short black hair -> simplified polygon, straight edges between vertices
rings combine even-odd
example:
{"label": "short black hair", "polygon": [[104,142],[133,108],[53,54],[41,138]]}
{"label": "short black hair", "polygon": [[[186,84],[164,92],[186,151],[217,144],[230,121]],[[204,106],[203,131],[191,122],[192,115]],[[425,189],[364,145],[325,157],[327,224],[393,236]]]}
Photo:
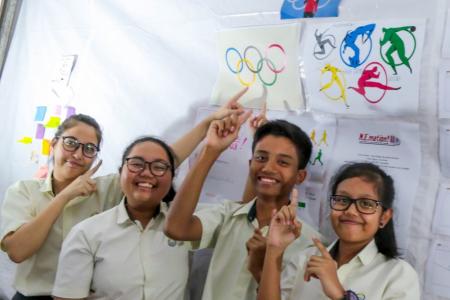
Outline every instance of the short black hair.
{"label": "short black hair", "polygon": [[[335,194],[338,186],[341,182],[347,179],[358,177],[375,184],[379,198],[383,211],[393,207],[393,203],[395,196],[395,192],[394,183],[392,177],[390,176],[378,166],[372,163],[360,162],[354,162],[352,163],[346,164],[341,167],[331,181],[331,195]],[[379,228],[375,235],[375,242],[380,252],[389,258],[395,258],[399,256],[394,229],[394,221],[391,219],[383,228]]]}
{"label": "short black hair", "polygon": [[[169,159],[170,166],[170,170],[173,178],[175,174],[175,155],[173,151],[169,145],[162,140],[158,138],[151,136],[142,136],[137,138],[126,147],[122,155],[121,164],[119,168],[119,172],[122,172],[122,169],[126,161],[126,159],[134,147],[138,144],[146,142],[150,142],[155,143],[162,147],[166,153]],[[173,187],[173,181],[168,192],[161,201],[169,203],[175,198],[176,193]]]}
{"label": "short black hair", "polygon": [[310,139],[306,133],[302,129],[296,125],[285,120],[272,120],[259,127],[256,131],[254,135],[252,146],[252,151],[253,153],[257,143],[266,136],[271,135],[280,137],[284,137],[291,141],[295,146],[298,158],[298,169],[305,169],[310,159],[312,151],[312,144]]}

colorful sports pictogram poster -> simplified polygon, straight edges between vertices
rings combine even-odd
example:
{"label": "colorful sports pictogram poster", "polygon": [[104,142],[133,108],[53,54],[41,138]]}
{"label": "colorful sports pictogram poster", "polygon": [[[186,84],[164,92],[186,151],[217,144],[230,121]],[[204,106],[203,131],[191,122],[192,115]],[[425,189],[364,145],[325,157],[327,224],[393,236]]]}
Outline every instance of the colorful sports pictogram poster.
{"label": "colorful sports pictogram poster", "polygon": [[228,30],[219,33],[218,42],[217,58],[219,63],[219,74],[211,98],[211,104],[223,104],[238,91],[245,87],[250,88],[240,101],[246,107],[258,108],[266,100],[268,109],[284,110],[304,108],[304,104],[299,75],[298,50],[300,29],[300,24],[288,24],[290,25],[264,26]]}
{"label": "colorful sports pictogram poster", "polygon": [[309,107],[314,111],[345,114],[378,115],[389,115],[393,116],[417,114],[418,105],[422,51],[425,35],[425,20],[374,21],[335,23],[307,24],[305,32],[302,39],[305,77],[304,84]]}
{"label": "colorful sports pictogram poster", "polygon": [[280,12],[280,18],[283,19],[309,18],[320,17],[337,17],[340,0],[284,0]]}

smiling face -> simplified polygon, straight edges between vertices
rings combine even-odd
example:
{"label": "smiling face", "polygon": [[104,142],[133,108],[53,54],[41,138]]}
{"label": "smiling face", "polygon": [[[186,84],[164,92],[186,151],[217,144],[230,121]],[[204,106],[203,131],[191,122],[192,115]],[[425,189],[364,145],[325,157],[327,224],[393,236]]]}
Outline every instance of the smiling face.
{"label": "smiling face", "polygon": [[261,199],[268,198],[287,199],[294,185],[302,182],[306,176],[306,170],[298,170],[299,160],[295,145],[290,140],[285,137],[271,135],[267,135],[260,140],[255,146],[253,156],[250,165],[250,176],[257,195]]}
{"label": "smiling face", "polygon": [[[148,163],[142,172],[135,173],[130,171],[125,162],[121,169],[120,180],[121,188],[127,199],[127,205],[135,209],[146,209],[156,207],[168,192],[172,183],[172,175],[170,169],[165,172],[165,174],[159,177],[154,175],[150,172]],[[161,161],[170,165],[168,155],[162,147],[154,142],[147,141],[136,144],[126,157],[138,157],[148,162],[157,161]]]}
{"label": "smiling face", "polygon": [[90,158],[83,155],[81,146],[73,152],[65,150],[62,144],[63,142],[62,137],[72,136],[81,143],[85,144],[88,143],[92,143],[98,146],[98,140],[95,129],[91,126],[82,122],[77,122],[74,126],[62,132],[60,137],[53,140],[52,144],[54,156],[54,167],[53,174],[54,178],[60,181],[72,181],[87,171],[92,164],[95,158]]}
{"label": "smiling face", "polygon": [[[357,211],[354,203],[347,210],[341,211],[331,210],[330,218],[334,230],[342,242],[365,245],[373,239],[381,224],[386,225],[392,216],[392,210],[388,209],[384,211],[380,205],[374,214],[363,214]],[[376,200],[380,200],[375,183],[368,181],[361,177],[353,177],[344,180],[338,184],[335,194],[349,197],[353,199],[358,199],[363,198]]]}

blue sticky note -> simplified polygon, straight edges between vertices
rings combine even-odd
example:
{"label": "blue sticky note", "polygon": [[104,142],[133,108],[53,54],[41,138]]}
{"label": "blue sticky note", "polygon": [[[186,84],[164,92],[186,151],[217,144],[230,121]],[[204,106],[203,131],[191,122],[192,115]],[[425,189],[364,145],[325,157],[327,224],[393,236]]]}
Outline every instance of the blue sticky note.
{"label": "blue sticky note", "polygon": [[43,121],[45,119],[45,115],[47,110],[47,107],[45,106],[38,106],[36,110],[36,112],[35,116],[34,121]]}
{"label": "blue sticky note", "polygon": [[341,0],[284,0],[283,4],[280,11],[280,15],[281,19],[309,18],[318,17],[338,17],[338,8]]}

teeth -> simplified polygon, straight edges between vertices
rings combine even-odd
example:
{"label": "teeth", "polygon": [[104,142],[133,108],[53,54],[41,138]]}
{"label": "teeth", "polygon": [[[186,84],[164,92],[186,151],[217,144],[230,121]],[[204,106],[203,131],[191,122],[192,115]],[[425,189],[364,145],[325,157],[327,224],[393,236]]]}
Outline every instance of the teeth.
{"label": "teeth", "polygon": [[266,178],[262,177],[259,179],[263,182],[268,183],[276,183],[276,180],[270,178]]}
{"label": "teeth", "polygon": [[149,183],[138,183],[139,188],[140,187],[149,188],[153,188],[153,185]]}

